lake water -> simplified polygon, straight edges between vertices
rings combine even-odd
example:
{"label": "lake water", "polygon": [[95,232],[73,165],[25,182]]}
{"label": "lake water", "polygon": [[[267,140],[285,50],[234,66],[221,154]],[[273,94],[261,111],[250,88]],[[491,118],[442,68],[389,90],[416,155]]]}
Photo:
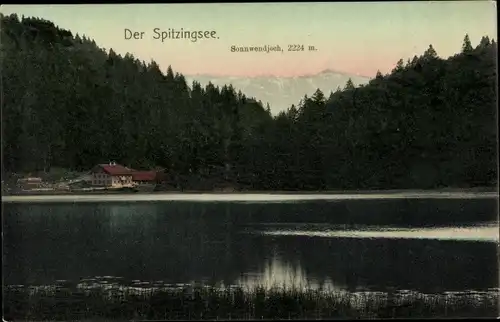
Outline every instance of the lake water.
{"label": "lake water", "polygon": [[457,292],[468,290],[485,290],[498,287],[498,199],[488,198],[369,199],[343,198],[332,200],[261,200],[233,201],[186,200],[118,202],[114,200],[78,202],[53,201],[47,202],[3,203],[4,245],[4,285],[50,285],[59,280],[76,281],[101,277],[119,277],[122,283],[157,282],[175,284],[201,282],[215,284],[252,286],[257,284],[265,286],[326,287],[336,290],[359,291],[413,290],[426,293]]}

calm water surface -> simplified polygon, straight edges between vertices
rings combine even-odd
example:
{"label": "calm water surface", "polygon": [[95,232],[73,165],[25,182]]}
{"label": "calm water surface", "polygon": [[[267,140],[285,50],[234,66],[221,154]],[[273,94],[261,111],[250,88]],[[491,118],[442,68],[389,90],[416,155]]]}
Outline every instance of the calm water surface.
{"label": "calm water surface", "polygon": [[7,203],[3,204],[4,244],[4,284],[37,285],[50,284],[58,280],[77,281],[98,276],[122,277],[122,281],[162,281],[166,283],[185,283],[198,282],[250,285],[327,287],[340,290],[414,290],[422,292],[481,290],[498,287],[497,248],[498,244],[497,199],[465,200],[349,200],[270,203],[256,202],[169,202]]}

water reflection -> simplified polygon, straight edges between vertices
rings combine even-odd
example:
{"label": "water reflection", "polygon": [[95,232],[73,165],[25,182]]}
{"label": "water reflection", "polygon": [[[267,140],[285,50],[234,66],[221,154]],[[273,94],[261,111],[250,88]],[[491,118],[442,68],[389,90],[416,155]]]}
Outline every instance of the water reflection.
{"label": "water reflection", "polygon": [[[383,231],[385,235],[412,234],[411,230],[399,228],[395,230],[382,225],[360,229],[358,223],[383,218],[387,223],[410,222],[416,218],[434,218],[435,223],[450,217],[463,219],[471,217],[465,210],[484,220],[497,205],[488,201],[447,201],[437,200],[412,202],[404,201],[371,201],[321,202],[294,204],[255,204],[162,202],[51,204],[4,204],[4,279],[6,284],[41,285],[63,279],[74,281],[86,276],[122,276],[124,281],[163,281],[170,284],[196,282],[216,283],[228,285],[237,284],[251,286],[299,288],[305,287],[356,290],[412,289],[426,292],[459,291],[465,289],[484,289],[498,286],[497,248],[495,243],[450,240],[385,238],[370,238]],[[345,238],[354,231],[358,238]],[[477,235],[478,231],[470,227],[467,231]],[[435,230],[420,227],[420,232]],[[427,213],[437,207],[439,212]]]}
{"label": "water reflection", "polygon": [[104,205],[96,205],[94,211],[100,213],[101,216],[108,219],[110,232],[113,233],[117,233],[144,232],[150,231],[153,227],[156,221],[156,217],[158,214],[158,207],[152,207],[148,204],[138,205],[131,207],[130,205],[117,203],[116,204]]}
{"label": "water reflection", "polygon": [[245,273],[236,281],[236,285],[240,286],[250,290],[257,288],[271,289],[276,288],[288,290],[304,290],[308,289],[340,292],[344,288],[335,286],[329,277],[322,280],[322,281],[307,275],[307,274],[299,261],[295,263],[288,262],[276,254],[272,258],[265,261],[263,267],[256,271]]}
{"label": "water reflection", "polygon": [[238,285],[244,286],[250,289],[254,289],[256,287],[262,287],[268,289],[275,287],[294,288],[304,288],[307,284],[308,281],[306,276],[300,265],[293,265],[290,263],[284,263],[276,256],[271,259],[266,261],[264,264],[264,268],[256,272],[245,273],[237,282]]}
{"label": "water reflection", "polygon": [[428,228],[411,229],[397,228],[366,227],[362,230],[333,230],[328,228],[319,230],[281,229],[274,229],[252,232],[273,236],[306,236],[313,237],[336,238],[340,237],[345,238],[375,238],[408,239],[421,239],[477,241],[494,242],[498,242],[499,238],[499,231],[497,225],[489,225],[485,226],[466,227]]}

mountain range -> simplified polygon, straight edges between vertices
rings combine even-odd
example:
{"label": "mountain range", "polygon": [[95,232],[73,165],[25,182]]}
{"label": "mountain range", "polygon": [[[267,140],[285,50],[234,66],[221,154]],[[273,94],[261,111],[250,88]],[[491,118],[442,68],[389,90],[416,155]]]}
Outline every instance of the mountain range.
{"label": "mountain range", "polygon": [[318,89],[324,92],[327,98],[331,91],[335,91],[338,87],[343,88],[350,77],[355,86],[367,83],[371,79],[367,77],[349,74],[331,70],[325,70],[317,74],[300,76],[287,77],[273,76],[258,76],[254,77],[234,76],[194,75],[185,75],[187,83],[190,84],[195,80],[204,86],[210,82],[217,86],[222,86],[232,84],[236,91],[240,90],[246,95],[262,101],[263,104],[269,103],[271,111],[274,115],[289,108],[293,104],[298,105],[301,99],[306,95],[311,96]]}

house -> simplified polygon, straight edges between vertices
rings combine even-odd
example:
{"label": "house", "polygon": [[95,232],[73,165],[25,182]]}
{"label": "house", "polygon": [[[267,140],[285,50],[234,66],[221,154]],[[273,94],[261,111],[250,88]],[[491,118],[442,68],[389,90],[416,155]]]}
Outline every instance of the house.
{"label": "house", "polygon": [[152,183],[156,183],[157,181],[157,175],[156,171],[133,171],[132,174],[132,178],[133,182],[139,184]]}
{"label": "house", "polygon": [[17,180],[17,186],[19,189],[26,190],[39,189],[43,187],[43,182],[41,178],[37,177],[29,177],[27,178],[22,178]]}
{"label": "house", "polygon": [[111,162],[108,164],[100,164],[96,166],[91,170],[92,176],[92,186],[111,187],[116,188],[125,187],[129,187],[133,186],[133,182],[132,177],[134,170],[128,168],[124,166],[115,163],[115,162]]}

